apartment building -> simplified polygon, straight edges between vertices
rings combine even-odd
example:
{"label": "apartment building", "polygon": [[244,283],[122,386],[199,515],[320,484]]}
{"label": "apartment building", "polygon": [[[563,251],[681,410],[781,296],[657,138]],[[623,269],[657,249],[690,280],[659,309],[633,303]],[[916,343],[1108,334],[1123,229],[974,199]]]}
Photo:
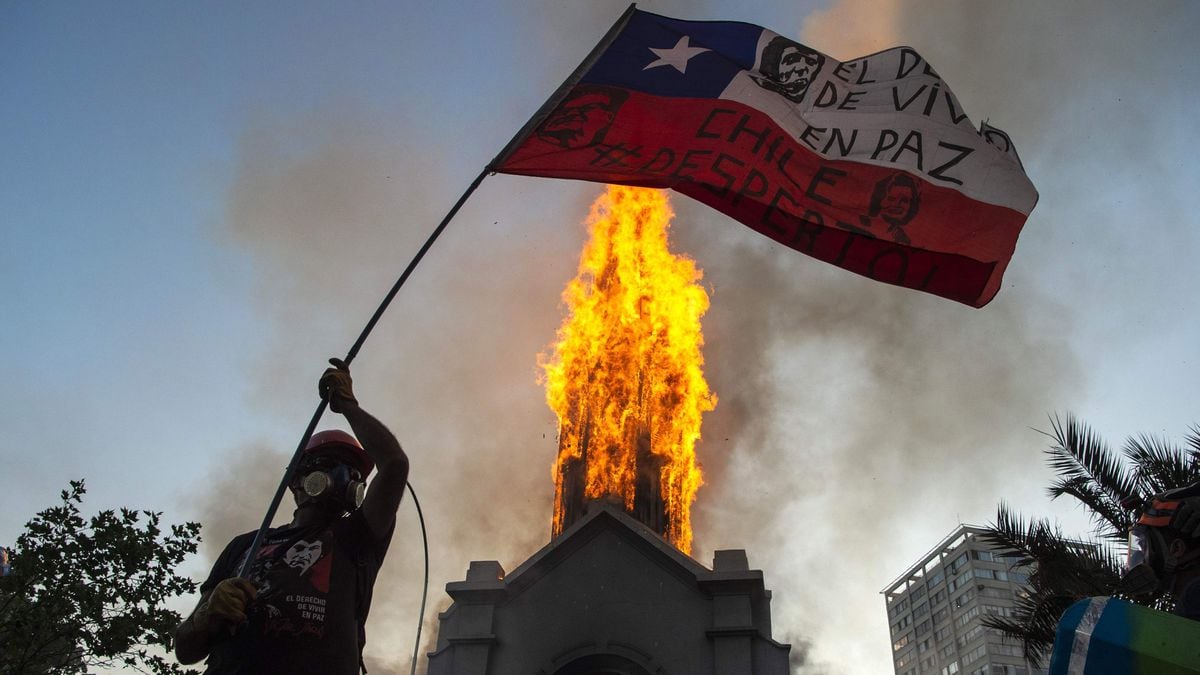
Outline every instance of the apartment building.
{"label": "apartment building", "polygon": [[984,528],[961,524],[881,592],[885,598],[892,643],[894,671],[897,675],[1045,675],[1046,669],[1034,667],[1024,659],[1021,644],[1003,637],[999,631],[983,626],[982,619],[987,616],[1011,616],[1018,599],[1025,591],[1029,570],[1013,567],[1013,561],[993,552],[981,536]]}

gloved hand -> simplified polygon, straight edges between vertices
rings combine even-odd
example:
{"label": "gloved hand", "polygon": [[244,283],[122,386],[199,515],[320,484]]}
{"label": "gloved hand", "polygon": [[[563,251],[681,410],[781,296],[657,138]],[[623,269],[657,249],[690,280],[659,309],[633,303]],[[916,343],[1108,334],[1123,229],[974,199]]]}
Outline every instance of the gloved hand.
{"label": "gloved hand", "polygon": [[1190,497],[1182,500],[1171,520],[1170,527],[1179,531],[1185,536],[1191,538],[1200,537],[1200,497]]}
{"label": "gloved hand", "polygon": [[319,394],[322,399],[328,400],[330,409],[336,413],[342,413],[348,406],[357,406],[358,402],[354,395],[352,380],[347,365],[340,359],[332,358],[328,361],[335,367],[326,369],[319,382]]}
{"label": "gloved hand", "polygon": [[204,603],[199,606],[193,614],[192,620],[197,629],[211,634],[237,626],[246,620],[245,609],[256,598],[257,590],[251,582],[245,578],[235,577],[226,579],[217,584]]}

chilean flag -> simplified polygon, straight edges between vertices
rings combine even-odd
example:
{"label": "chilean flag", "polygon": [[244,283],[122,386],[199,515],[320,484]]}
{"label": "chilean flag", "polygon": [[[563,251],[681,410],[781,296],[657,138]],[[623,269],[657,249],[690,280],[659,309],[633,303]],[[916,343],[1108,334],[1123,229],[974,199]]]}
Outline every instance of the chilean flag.
{"label": "chilean flag", "polygon": [[744,23],[682,21],[630,8],[594,53],[490,167],[497,172],[673,189],[709,205],[784,245],[867,277],[981,307],[995,296],[1021,228],[1038,199],[1007,134],[985,123],[975,128],[947,84],[914,49],[901,47],[842,62],[764,28]]}

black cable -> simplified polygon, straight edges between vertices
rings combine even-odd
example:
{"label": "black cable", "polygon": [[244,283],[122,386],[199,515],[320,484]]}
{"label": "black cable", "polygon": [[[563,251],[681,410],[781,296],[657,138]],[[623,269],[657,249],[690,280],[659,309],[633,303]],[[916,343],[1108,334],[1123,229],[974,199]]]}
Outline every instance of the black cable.
{"label": "black cable", "polygon": [[424,559],[424,579],[421,604],[416,633],[416,638],[411,667],[411,675],[415,675],[419,652],[423,620],[427,597],[429,580],[429,557],[428,542],[424,518],[419,502],[410,482],[407,486],[415,506],[420,524],[423,543]]}

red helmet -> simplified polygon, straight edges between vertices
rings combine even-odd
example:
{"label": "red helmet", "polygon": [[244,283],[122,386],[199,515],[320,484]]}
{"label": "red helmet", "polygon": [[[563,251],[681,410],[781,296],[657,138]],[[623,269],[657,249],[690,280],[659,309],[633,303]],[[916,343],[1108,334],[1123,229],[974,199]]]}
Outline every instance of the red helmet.
{"label": "red helmet", "polygon": [[347,432],[335,429],[330,429],[313,434],[305,448],[304,455],[317,454],[341,450],[345,451],[345,455],[359,471],[364,479],[370,474],[374,467],[374,462],[364,450],[356,438]]}

